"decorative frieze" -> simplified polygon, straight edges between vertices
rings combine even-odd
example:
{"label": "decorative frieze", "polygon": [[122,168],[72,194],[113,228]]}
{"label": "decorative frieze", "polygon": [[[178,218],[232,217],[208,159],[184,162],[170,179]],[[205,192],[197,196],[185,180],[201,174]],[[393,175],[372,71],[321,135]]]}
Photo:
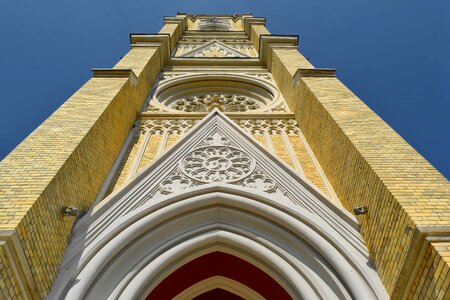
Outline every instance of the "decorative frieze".
{"label": "decorative frieze", "polygon": [[225,112],[241,112],[255,110],[260,108],[266,104],[262,102],[245,95],[234,93],[236,94],[228,93],[201,93],[203,94],[190,95],[184,98],[178,99],[170,104],[169,107],[180,111],[189,112],[206,112],[211,111],[215,108]]}
{"label": "decorative frieze", "polygon": [[214,18],[200,19],[199,23],[197,27],[197,30],[202,31],[230,31],[232,28],[231,24],[229,19],[224,19],[218,18],[212,17]]}
{"label": "decorative frieze", "polygon": [[240,120],[235,120],[240,126],[242,128],[252,134],[261,134],[265,133],[272,134],[281,134],[282,131],[289,135],[299,135],[300,131],[296,121],[293,119],[242,119]]}

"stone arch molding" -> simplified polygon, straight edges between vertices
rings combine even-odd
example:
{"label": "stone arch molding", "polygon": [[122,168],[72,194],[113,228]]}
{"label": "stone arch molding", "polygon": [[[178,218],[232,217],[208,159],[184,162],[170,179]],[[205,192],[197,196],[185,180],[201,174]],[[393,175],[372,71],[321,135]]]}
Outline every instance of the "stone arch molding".
{"label": "stone arch molding", "polygon": [[[369,267],[367,251],[358,232],[356,220],[349,214],[331,203],[313,186],[281,163],[263,149],[222,113],[215,111],[200,122],[179,142],[178,146],[170,149],[117,192],[111,195],[92,210],[76,224],[56,280],[48,298],[87,299],[109,298],[114,299],[144,298],[154,287],[172,272],[189,261],[211,252],[220,251],[239,257],[260,268],[280,284],[295,299],[386,299],[387,295],[375,271]],[[186,187],[163,192],[161,183],[171,177],[187,175],[177,170],[188,153],[203,147],[216,146],[220,143],[250,154],[254,164],[235,181],[224,182],[213,179]],[[253,183],[262,174],[274,181],[270,184],[251,186],[242,183],[253,175]],[[186,177],[192,182],[196,181],[195,177]],[[220,167],[229,166],[224,162]]]}
{"label": "stone arch molding", "polygon": [[148,101],[149,105],[145,111],[158,112],[207,112],[211,110],[215,107],[220,107],[227,112],[252,112],[289,111],[282,96],[278,90],[270,75],[265,73],[219,73],[209,74],[201,73],[166,73],[162,74],[153,88]]}

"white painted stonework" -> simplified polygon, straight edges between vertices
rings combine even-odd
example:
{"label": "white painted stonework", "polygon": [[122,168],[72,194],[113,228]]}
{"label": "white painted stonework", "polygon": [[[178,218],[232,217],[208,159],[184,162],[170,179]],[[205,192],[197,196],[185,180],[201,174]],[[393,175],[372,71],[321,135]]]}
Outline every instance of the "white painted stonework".
{"label": "white painted stonework", "polygon": [[[388,299],[387,295],[375,271],[370,267],[367,250],[359,233],[356,219],[349,213],[331,202],[309,182],[266,151],[250,136],[224,115],[216,110],[195,125],[176,146],[169,149],[129,181],[125,186],[102,201],[76,224],[57,278],[47,299],[145,299],[149,292],[173,271],[190,261],[207,253],[219,251],[231,254],[252,263],[273,278],[295,299]],[[214,278],[185,290],[186,295],[195,295],[220,286],[241,295],[251,295],[255,292],[223,278]]]}

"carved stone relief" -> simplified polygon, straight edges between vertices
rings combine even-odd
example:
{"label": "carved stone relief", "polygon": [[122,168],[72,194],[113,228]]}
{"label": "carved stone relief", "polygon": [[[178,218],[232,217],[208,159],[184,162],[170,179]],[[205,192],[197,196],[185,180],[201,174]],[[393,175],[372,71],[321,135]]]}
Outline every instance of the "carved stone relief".
{"label": "carved stone relief", "polygon": [[146,199],[158,197],[199,185],[218,182],[233,184],[272,194],[276,194],[282,199],[288,200],[289,198],[286,192],[281,189],[277,183],[276,179],[271,177],[261,169],[251,155],[230,141],[223,133],[216,131],[184,156],[170,174],[160,182],[161,183],[150,191]]}
{"label": "carved stone relief", "polygon": [[230,46],[217,41],[213,41],[202,45],[192,44],[182,44],[177,48],[188,51],[178,56],[180,57],[187,57],[191,58],[202,57],[218,58],[219,57],[249,57],[244,54]]}
{"label": "carved stone relief", "polygon": [[242,112],[261,108],[265,103],[262,102],[244,95],[227,93],[201,93],[203,94],[192,95],[179,99],[171,103],[169,107],[180,111],[189,112],[206,112],[211,111],[215,108],[227,112]]}
{"label": "carved stone relief", "polygon": [[251,134],[262,134],[265,132],[269,134],[279,134],[283,131],[289,135],[296,135],[300,133],[300,130],[297,123],[294,119],[246,119],[242,120],[235,120],[240,126],[242,128]]}
{"label": "carved stone relief", "polygon": [[222,73],[184,72],[166,72],[160,73],[158,81],[153,88],[151,104],[147,106],[145,112],[208,112],[216,108],[224,112],[288,112],[290,111],[283,98],[282,98],[270,73],[266,72],[252,72],[234,73],[228,72]]}
{"label": "carved stone relief", "polygon": [[165,133],[178,134],[182,134],[189,130],[198,120],[142,120],[139,128],[142,133],[147,134],[147,133],[152,134],[161,134]]}
{"label": "carved stone relief", "polygon": [[232,28],[231,24],[229,19],[225,19],[217,18],[213,17],[213,18],[204,19],[200,19],[197,29],[197,30],[202,31],[230,31]]}
{"label": "carved stone relief", "polygon": [[235,148],[224,146],[209,146],[207,147],[199,148],[189,154],[181,161],[180,168],[185,175],[196,180],[207,183],[216,182],[224,182],[228,183],[237,181],[244,178],[253,171],[255,163],[253,159],[245,152]]}

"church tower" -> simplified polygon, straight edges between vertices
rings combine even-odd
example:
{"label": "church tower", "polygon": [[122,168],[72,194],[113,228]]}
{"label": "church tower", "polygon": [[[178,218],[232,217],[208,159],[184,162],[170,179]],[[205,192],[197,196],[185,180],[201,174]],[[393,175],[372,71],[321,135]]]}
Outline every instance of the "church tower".
{"label": "church tower", "polygon": [[450,185],[446,179],[336,78],[336,70],[316,68],[298,52],[298,36],[271,35],[265,26],[265,19],[246,14],[224,15],[195,15],[179,13],[174,17],[166,17],[159,34],[130,34],[131,50],[111,69],[93,68],[93,77],[0,163],[0,290],[5,299],[420,299],[448,299],[450,294]]}

